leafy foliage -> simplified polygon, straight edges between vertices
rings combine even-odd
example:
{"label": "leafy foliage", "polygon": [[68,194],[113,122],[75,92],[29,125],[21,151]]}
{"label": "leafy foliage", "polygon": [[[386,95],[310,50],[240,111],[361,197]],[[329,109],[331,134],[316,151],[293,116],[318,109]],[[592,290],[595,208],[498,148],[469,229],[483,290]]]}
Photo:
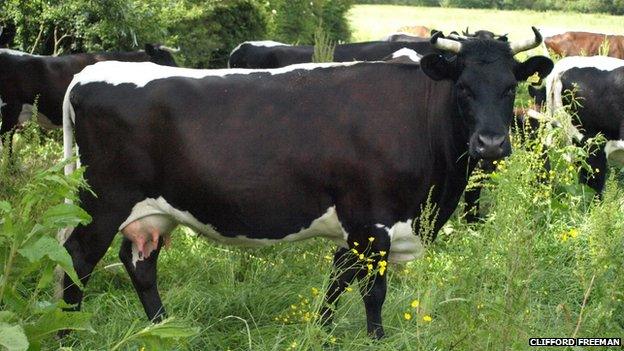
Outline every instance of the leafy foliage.
{"label": "leafy foliage", "polygon": [[183,66],[201,68],[224,66],[231,50],[240,43],[247,40],[260,40],[270,38],[291,43],[312,44],[318,23],[323,22],[323,28],[334,41],[347,40],[350,35],[346,14],[352,4],[352,0],[297,0],[293,1],[277,0],[273,3],[257,0],[207,0],[175,0],[163,2],[158,0],[115,0],[103,1],[81,0],[35,0],[31,1],[7,0],[0,4],[0,22],[11,21],[17,25],[16,49],[39,54],[52,55],[67,53],[124,50],[138,50],[146,43],[159,43],[182,48],[178,60]]}

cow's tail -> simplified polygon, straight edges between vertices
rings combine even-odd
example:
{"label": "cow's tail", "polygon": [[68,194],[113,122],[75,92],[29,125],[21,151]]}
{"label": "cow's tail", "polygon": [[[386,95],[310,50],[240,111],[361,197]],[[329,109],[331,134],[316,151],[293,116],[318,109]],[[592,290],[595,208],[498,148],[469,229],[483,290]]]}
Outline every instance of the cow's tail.
{"label": "cow's tail", "polygon": [[[70,162],[73,156],[73,146],[74,142],[73,127],[75,120],[75,113],[70,101],[70,93],[74,85],[74,78],[66,91],[63,102],[63,138],[64,154],[63,159],[65,163],[64,171],[66,176],[72,174],[78,166],[75,160]],[[64,271],[58,264],[55,270],[55,289],[54,294],[56,299],[59,300],[63,298],[63,283]],[[59,243],[64,244],[68,237],[73,231],[74,227],[68,227],[57,230],[57,239]],[[72,203],[71,199],[65,199],[65,203]]]}
{"label": "cow's tail", "polygon": [[75,122],[75,112],[70,100],[70,94],[75,82],[72,81],[65,94],[63,102],[63,134],[64,162],[66,162],[64,170],[65,170],[65,175],[69,175],[74,172],[78,165],[77,160],[70,162],[73,156],[74,137],[73,132],[73,126]]}

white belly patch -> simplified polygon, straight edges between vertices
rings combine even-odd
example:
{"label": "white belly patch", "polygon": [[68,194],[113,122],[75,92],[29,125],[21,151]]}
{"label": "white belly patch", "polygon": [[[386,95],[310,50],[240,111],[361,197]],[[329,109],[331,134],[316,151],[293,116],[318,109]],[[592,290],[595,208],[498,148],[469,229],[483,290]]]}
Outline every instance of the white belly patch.
{"label": "white belly patch", "polygon": [[[32,118],[34,106],[29,104],[24,104],[20,113],[18,120],[20,125],[25,123]],[[61,127],[60,125],[56,125],[51,122],[48,117],[39,111],[37,111],[37,121],[40,126],[45,129],[56,129]]]}
{"label": "white belly patch", "polygon": [[[271,245],[280,242],[289,242],[302,240],[314,237],[323,237],[331,240],[341,247],[347,248],[348,233],[343,228],[339,220],[334,206],[329,207],[327,211],[320,217],[312,221],[307,228],[302,228],[299,232],[287,235],[279,239],[256,238],[240,235],[233,237],[225,236],[219,233],[216,228],[209,224],[200,223],[190,212],[177,210],[169,204],[162,196],[156,199],[148,198],[136,204],[133,208],[128,218],[118,227],[123,233],[127,226],[132,225],[131,228],[140,222],[142,228],[148,227],[156,228],[160,235],[167,235],[179,224],[186,226],[201,235],[221,244],[246,247],[259,247]],[[421,256],[424,251],[420,238],[412,233],[411,220],[404,222],[399,222],[390,227],[385,227],[391,239],[391,248],[389,256],[389,262],[403,262],[412,260]],[[133,242],[133,264],[145,258],[139,257],[137,248]]]}

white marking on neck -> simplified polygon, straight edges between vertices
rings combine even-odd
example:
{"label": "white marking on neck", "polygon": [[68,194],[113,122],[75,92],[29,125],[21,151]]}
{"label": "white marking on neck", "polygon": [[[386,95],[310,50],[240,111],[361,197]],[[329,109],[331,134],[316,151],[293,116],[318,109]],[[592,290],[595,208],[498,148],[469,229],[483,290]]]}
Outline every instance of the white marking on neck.
{"label": "white marking on neck", "polygon": [[41,55],[37,55],[24,52],[16,50],[9,49],[3,48],[4,49],[0,49],[0,54],[6,54],[16,56],[24,56],[41,57]]}
{"label": "white marking on neck", "polygon": [[405,56],[416,63],[419,63],[422,56],[415,51],[411,49],[407,48],[401,48],[393,53],[392,56],[393,59],[398,57]]}
{"label": "white marking on neck", "polygon": [[246,75],[262,73],[267,73],[271,75],[277,75],[299,70],[304,70],[308,71],[323,68],[351,66],[362,62],[354,61],[348,62],[310,63],[297,64],[275,69],[194,69],[165,66],[158,65],[150,62],[133,62],[103,61],[86,67],[83,71],[75,75],[67,91],[69,92],[74,85],[79,83],[84,84],[92,82],[103,82],[113,85],[117,85],[127,83],[133,84],[138,88],[144,87],[145,85],[154,80],[172,77],[183,77],[197,79],[208,77],[225,77],[233,75]]}

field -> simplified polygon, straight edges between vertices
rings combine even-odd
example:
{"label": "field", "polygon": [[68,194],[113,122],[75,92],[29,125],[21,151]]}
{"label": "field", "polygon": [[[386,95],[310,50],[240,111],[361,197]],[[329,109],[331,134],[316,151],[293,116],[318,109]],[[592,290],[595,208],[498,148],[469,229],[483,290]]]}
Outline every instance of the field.
{"label": "field", "polygon": [[460,31],[468,27],[472,30],[485,29],[501,34],[509,33],[511,39],[523,37],[531,33],[530,26],[535,26],[543,30],[554,32],[558,32],[562,30],[578,30],[603,33],[624,34],[624,19],[620,16],[615,16],[600,14],[582,14],[557,12],[513,11],[507,11],[483,9],[459,9],[418,7],[383,5],[358,5],[351,10],[350,15],[355,41],[376,40],[396,31],[400,27],[406,26],[423,25],[431,29],[436,29],[448,32],[454,30]]}
{"label": "field", "polygon": [[[334,247],[328,241],[316,240],[249,251],[217,246],[179,228],[174,234],[172,247],[159,256],[159,288],[170,319],[163,328],[150,326],[130,281],[117,256],[120,236],[96,270],[86,289],[83,310],[91,314],[89,330],[74,332],[62,340],[45,337],[40,349],[87,350],[252,350],[256,351],[319,350],[529,350],[529,337],[623,337],[624,329],[624,191],[618,179],[621,171],[613,168],[602,203],[594,200],[589,190],[576,184],[576,175],[581,164],[568,162],[570,155],[584,155],[583,149],[564,145],[562,131],[544,130],[540,137],[556,140],[550,154],[554,172],[548,173],[541,168],[539,141],[522,145],[516,141],[514,154],[490,177],[482,176],[488,185],[485,198],[487,217],[483,223],[467,225],[459,213],[445,226],[434,243],[428,247],[424,258],[405,265],[388,267],[388,291],[383,314],[387,338],[374,342],[366,336],[364,308],[356,285],[342,296],[333,327],[324,329],[314,318],[328,281]],[[452,29],[486,29],[512,34],[512,39],[530,33],[529,25],[589,29],[613,32],[624,31],[623,18],[599,15],[415,8],[392,6],[357,6],[350,12],[356,40],[379,38],[403,25],[420,24],[448,31]],[[0,199],[17,206],[25,194],[42,197],[38,209],[54,198],[62,198],[58,179],[50,177],[56,186],[32,187],[34,177],[59,159],[62,153],[59,132],[42,134],[31,126],[16,139],[14,160],[10,163],[5,152],[0,162]],[[40,300],[52,300],[52,288],[48,281],[44,290],[33,293]],[[40,283],[26,280],[17,290],[32,289]]]}

